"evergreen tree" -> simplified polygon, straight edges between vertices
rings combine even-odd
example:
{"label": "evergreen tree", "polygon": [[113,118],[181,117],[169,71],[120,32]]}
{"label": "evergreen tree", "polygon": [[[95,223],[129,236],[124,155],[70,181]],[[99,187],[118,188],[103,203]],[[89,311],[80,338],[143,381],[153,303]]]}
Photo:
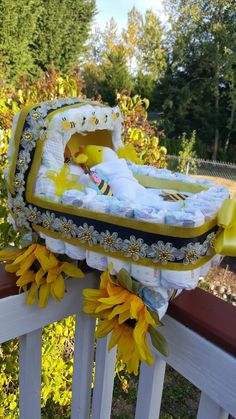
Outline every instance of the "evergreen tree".
{"label": "evergreen tree", "polygon": [[0,42],[0,55],[2,59],[2,65],[5,71],[5,76],[13,81],[17,80],[22,75],[26,75],[35,76],[41,70],[45,71],[49,69],[50,64],[54,64],[56,70],[66,71],[70,65],[77,63],[88,35],[92,19],[95,13],[95,0],[27,0],[0,0],[0,29],[1,33]]}
{"label": "evergreen tree", "polygon": [[49,65],[53,63],[56,69],[65,72],[69,66],[78,63],[79,56],[83,50],[83,46],[88,36],[91,21],[95,12],[95,0],[39,0],[42,6],[40,15],[37,21],[36,28],[31,46],[32,55],[37,66],[44,71],[48,69]]}
{"label": "evergreen tree", "polygon": [[236,36],[235,32],[236,18],[236,6],[234,0],[187,0],[165,0],[170,17],[169,50],[168,69],[161,86],[157,86],[158,95],[162,102],[163,108],[168,119],[175,123],[175,135],[180,134],[184,131],[190,134],[194,129],[203,142],[207,144],[209,155],[215,159],[219,150],[225,147],[225,142],[228,137],[225,127],[230,131],[230,141],[233,141],[233,134],[235,115],[235,75],[233,68],[236,58]]}
{"label": "evergreen tree", "polygon": [[139,38],[138,44],[140,53],[140,68],[143,72],[152,76],[153,80],[159,80],[163,75],[165,71],[166,65],[166,51],[164,45],[164,36],[163,30],[160,19],[154,14],[152,10],[147,10],[145,14],[145,18],[143,23],[140,29]]}
{"label": "evergreen tree", "polygon": [[9,81],[17,80],[21,76],[25,74],[35,74],[36,69],[29,44],[32,42],[34,36],[37,20],[41,11],[40,0],[28,0],[26,3],[25,0],[0,0],[0,48],[1,64],[3,68],[5,78]]}
{"label": "evergreen tree", "polygon": [[132,82],[130,74],[128,70],[125,53],[121,44],[104,56],[104,60],[100,67],[103,77],[99,84],[100,93],[104,101],[109,103],[111,105],[115,104],[116,94],[118,92],[125,89],[128,90],[132,88]]}

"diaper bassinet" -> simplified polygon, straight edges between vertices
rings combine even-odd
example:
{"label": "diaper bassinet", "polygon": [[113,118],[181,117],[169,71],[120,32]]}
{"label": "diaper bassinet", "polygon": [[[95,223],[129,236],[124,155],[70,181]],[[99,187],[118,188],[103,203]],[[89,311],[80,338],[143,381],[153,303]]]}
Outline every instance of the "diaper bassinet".
{"label": "diaper bassinet", "polygon": [[166,311],[169,299],[183,288],[190,289],[196,286],[200,275],[206,273],[217,257],[214,250],[214,241],[218,231],[216,216],[223,202],[228,196],[228,192],[225,188],[212,183],[148,166],[138,165],[123,159],[111,160],[97,166],[104,182],[112,187],[113,195],[108,196],[93,188],[86,180],[86,174],[70,158],[70,151],[80,147],[90,145],[105,146],[115,151],[124,145],[121,140],[122,128],[122,116],[118,107],[112,108],[91,101],[87,101],[76,99],[61,99],[25,108],[15,116],[9,148],[9,164],[7,178],[9,193],[9,207],[16,227],[38,233],[45,241],[47,248],[54,252],[64,254],[74,259],[85,260],[89,266],[104,271],[112,263],[113,272],[118,272],[123,266],[131,276],[143,285],[144,298],[161,317]]}

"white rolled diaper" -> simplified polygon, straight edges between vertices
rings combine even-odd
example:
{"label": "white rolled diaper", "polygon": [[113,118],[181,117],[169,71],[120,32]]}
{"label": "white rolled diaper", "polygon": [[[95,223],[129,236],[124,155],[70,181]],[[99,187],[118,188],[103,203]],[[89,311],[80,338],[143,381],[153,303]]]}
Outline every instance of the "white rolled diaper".
{"label": "white rolled diaper", "polygon": [[132,263],[131,268],[131,276],[135,279],[141,283],[146,286],[156,286],[160,285],[160,270],[148,267],[146,267],[136,264]]}
{"label": "white rolled diaper", "polygon": [[108,265],[108,260],[107,256],[102,255],[96,252],[86,250],[86,259],[87,265],[98,270],[103,271],[107,269]]}
{"label": "white rolled diaper", "polygon": [[130,275],[131,271],[131,264],[127,262],[125,262],[121,260],[108,256],[108,265],[109,267],[111,263],[112,264],[112,268],[110,271],[112,275],[113,275],[117,274],[123,267]]}
{"label": "white rolled diaper", "polygon": [[183,289],[188,289],[186,290],[194,289],[197,285],[199,280],[200,274],[200,268],[196,268],[196,269],[189,271],[184,271],[162,270],[161,273],[161,279],[160,281],[162,286],[166,288]]}
{"label": "white rolled diaper", "polygon": [[73,259],[78,260],[84,260],[86,257],[86,250],[80,247],[81,246],[76,246],[69,243],[65,242],[65,251],[66,255]]}
{"label": "white rolled diaper", "polygon": [[45,239],[46,247],[51,251],[55,253],[64,254],[65,252],[65,243],[64,241],[52,238],[45,234],[41,232],[39,232],[40,237],[44,239]]}

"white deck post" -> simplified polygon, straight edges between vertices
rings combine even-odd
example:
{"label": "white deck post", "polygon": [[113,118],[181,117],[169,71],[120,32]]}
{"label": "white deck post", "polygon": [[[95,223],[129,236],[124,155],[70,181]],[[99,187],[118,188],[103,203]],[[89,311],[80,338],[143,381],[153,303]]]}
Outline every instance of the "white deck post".
{"label": "white deck post", "polygon": [[162,393],[165,373],[166,362],[157,356],[155,362],[152,366],[149,366],[145,363],[142,364],[140,370],[140,375],[138,389],[137,401],[136,408],[135,419],[158,419],[160,411],[162,397]]}
{"label": "white deck post", "polygon": [[19,340],[19,368],[20,366],[19,375],[20,397],[19,403],[20,411],[20,419],[41,419],[41,355],[42,333],[41,328],[20,337]]}
{"label": "white deck post", "polygon": [[221,407],[204,393],[202,391],[198,410],[197,419],[227,419],[228,417],[228,413]]}
{"label": "white deck post", "polygon": [[92,419],[110,419],[111,411],[112,400],[114,380],[114,374],[116,359],[116,347],[109,351],[107,349],[110,336],[109,334],[108,336],[102,339],[97,339],[96,358],[96,362],[95,379],[93,395],[92,406]]}
{"label": "white deck post", "polygon": [[89,417],[91,397],[91,390],[92,374],[94,355],[94,341],[95,319],[83,313],[81,313],[76,316],[76,324],[74,348],[74,362],[73,371],[72,392],[71,415],[71,419],[88,419]]}

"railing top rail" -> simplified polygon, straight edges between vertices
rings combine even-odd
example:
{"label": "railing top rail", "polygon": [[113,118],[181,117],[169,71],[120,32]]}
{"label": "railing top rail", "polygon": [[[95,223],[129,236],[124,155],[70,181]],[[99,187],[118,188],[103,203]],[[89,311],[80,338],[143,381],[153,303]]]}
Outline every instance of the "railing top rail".
{"label": "railing top rail", "polygon": [[[204,337],[224,350],[236,356],[236,336],[235,332],[236,328],[236,307],[227,303],[212,295],[198,288],[192,291],[184,291],[175,299],[171,302],[168,310],[168,314],[175,319],[192,330]],[[18,294],[18,288],[15,284],[16,279],[14,274],[7,273],[4,269],[4,265],[0,265],[0,298],[4,298],[10,296]]]}
{"label": "railing top rail", "polygon": [[5,271],[4,266],[3,264],[0,264],[0,299],[12,295],[16,295],[19,293],[19,289],[16,285],[16,279],[15,275],[12,274]]}
{"label": "railing top rail", "polygon": [[195,290],[189,291],[184,291],[175,299],[171,302],[168,311],[169,315],[207,339],[228,352],[236,356],[236,307],[197,287]]}

